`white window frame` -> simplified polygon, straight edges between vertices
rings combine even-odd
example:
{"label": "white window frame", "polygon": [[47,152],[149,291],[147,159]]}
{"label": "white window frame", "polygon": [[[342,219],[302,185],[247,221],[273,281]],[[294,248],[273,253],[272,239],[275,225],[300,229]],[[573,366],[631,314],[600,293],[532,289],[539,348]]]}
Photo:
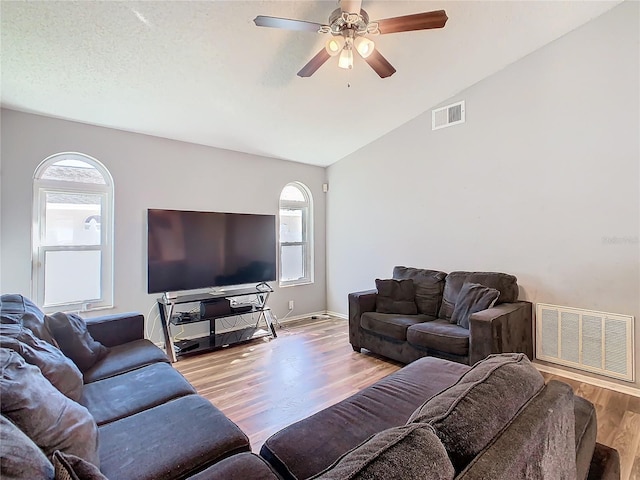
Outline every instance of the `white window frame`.
{"label": "white window frame", "polygon": [[[305,199],[305,202],[284,200],[280,196],[279,203],[279,222],[278,235],[280,231],[280,211],[284,209],[301,211],[302,227],[302,242],[284,242],[279,240],[278,256],[279,258],[279,287],[309,284],[314,283],[314,273],[313,269],[314,261],[313,232],[313,201],[311,193],[307,186],[300,182],[291,182],[284,186],[282,192],[287,187],[292,186],[298,189],[302,194]],[[283,247],[300,245],[303,249],[303,277],[291,280],[282,280],[282,253]]]}
{"label": "white window frame", "polygon": [[[113,209],[114,187],[112,176],[105,166],[94,158],[81,153],[66,152],[53,155],[45,159],[36,169],[34,174],[33,189],[32,259],[32,297],[45,313],[56,311],[87,311],[113,308]],[[81,193],[99,195],[102,201],[100,230],[101,240],[100,245],[47,245],[45,241],[46,229],[46,199],[48,193]],[[45,304],[45,254],[52,251],[101,251],[101,261],[100,298],[88,298],[77,302]],[[76,160],[87,163],[96,169],[103,177],[105,184],[95,184],[47,179],[42,179],[43,175],[49,167],[62,160]]]}

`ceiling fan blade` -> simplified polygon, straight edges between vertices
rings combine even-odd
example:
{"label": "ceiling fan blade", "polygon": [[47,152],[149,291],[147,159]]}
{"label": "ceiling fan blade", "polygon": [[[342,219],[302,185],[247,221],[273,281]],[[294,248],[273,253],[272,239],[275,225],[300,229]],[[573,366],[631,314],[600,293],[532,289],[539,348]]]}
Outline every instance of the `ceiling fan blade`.
{"label": "ceiling fan blade", "polygon": [[349,13],[360,13],[361,8],[362,0],[341,0],[340,5],[342,12]]}
{"label": "ceiling fan blade", "polygon": [[323,48],[297,73],[298,76],[303,77],[309,77],[315,73],[330,57],[329,53]]}
{"label": "ceiling fan blade", "polygon": [[444,10],[427,12],[379,20],[377,20],[378,28],[381,34],[418,30],[440,28],[444,27],[448,19]]}
{"label": "ceiling fan blade", "polygon": [[368,56],[364,59],[371,67],[381,78],[385,78],[390,76],[394,74],[396,70],[377,49]]}
{"label": "ceiling fan blade", "polygon": [[258,15],[254,20],[254,22],[257,26],[277,28],[291,30],[318,32],[323,25],[318,23],[284,18]]}

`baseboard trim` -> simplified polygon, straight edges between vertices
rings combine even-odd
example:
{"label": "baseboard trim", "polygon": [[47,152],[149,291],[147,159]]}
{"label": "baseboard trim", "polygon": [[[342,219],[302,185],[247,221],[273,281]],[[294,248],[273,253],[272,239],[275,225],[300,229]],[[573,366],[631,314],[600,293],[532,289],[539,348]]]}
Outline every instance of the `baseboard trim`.
{"label": "baseboard trim", "polygon": [[625,394],[637,397],[640,397],[640,389],[638,388],[619,384],[605,380],[591,377],[570,371],[559,368],[541,364],[535,361],[532,363],[539,371],[568,378],[572,380],[590,384],[600,388],[604,388]]}
{"label": "baseboard trim", "polygon": [[329,315],[343,319],[347,320],[348,319],[348,315],[339,313],[338,312],[326,311],[326,314]]}

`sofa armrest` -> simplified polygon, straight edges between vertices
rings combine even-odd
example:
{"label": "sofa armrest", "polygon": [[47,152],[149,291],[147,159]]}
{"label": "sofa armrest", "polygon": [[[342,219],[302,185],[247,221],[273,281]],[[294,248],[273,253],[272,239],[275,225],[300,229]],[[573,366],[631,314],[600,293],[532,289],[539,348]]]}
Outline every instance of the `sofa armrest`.
{"label": "sofa armrest", "polygon": [[348,296],[349,320],[349,340],[354,350],[359,351],[361,347],[359,339],[359,334],[360,318],[363,312],[375,311],[376,305],[377,289],[350,293]]}
{"label": "sofa armrest", "polygon": [[589,470],[587,480],[620,480],[621,476],[620,469],[620,458],[617,450],[599,443],[596,443]]}
{"label": "sofa armrest", "polygon": [[144,338],[144,315],[134,312],[127,313],[115,314],[85,319],[90,335],[97,341],[108,347],[119,345]]}
{"label": "sofa armrest", "polygon": [[492,308],[475,313],[470,316],[469,361],[471,366],[491,354],[518,352],[524,353],[533,361],[532,312],[533,308],[532,303],[524,301],[500,304]]}

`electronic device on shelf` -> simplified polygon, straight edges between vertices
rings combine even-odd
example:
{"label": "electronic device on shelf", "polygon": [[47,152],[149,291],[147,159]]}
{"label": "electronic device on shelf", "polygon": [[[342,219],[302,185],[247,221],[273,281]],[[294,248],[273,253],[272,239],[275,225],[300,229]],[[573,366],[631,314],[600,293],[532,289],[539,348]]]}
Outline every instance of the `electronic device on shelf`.
{"label": "electronic device on shelf", "polygon": [[200,344],[198,341],[190,340],[183,340],[174,345],[174,350],[177,350],[177,353],[181,353],[180,354],[188,352],[192,350],[194,350],[200,346]]}
{"label": "electronic device on shelf", "polygon": [[257,284],[276,280],[276,263],[277,259],[275,215],[149,209],[147,213],[148,253],[147,264],[148,293],[165,293],[167,302],[170,298],[169,292],[236,285]]}
{"label": "electronic device on shelf", "polygon": [[225,298],[218,299],[206,300],[200,303],[200,314],[201,318],[208,318],[220,316],[228,315],[232,313],[232,308],[229,299]]}
{"label": "electronic device on shelf", "polygon": [[245,313],[250,312],[254,309],[252,304],[243,304],[237,303],[239,304],[235,304],[231,305],[231,312],[239,314],[240,313]]}

